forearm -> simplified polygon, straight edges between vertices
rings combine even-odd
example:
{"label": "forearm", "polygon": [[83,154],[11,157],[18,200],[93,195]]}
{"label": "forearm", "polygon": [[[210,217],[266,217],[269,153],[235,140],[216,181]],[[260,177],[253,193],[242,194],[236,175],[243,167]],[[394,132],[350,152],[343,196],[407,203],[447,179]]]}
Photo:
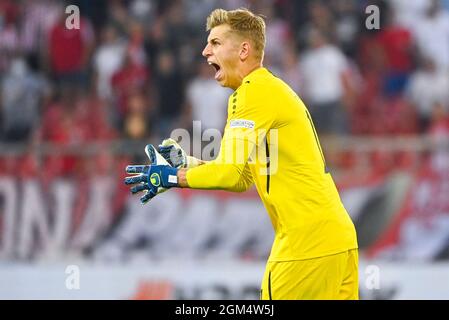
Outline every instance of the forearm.
{"label": "forearm", "polygon": [[188,182],[187,181],[186,174],[188,169],[179,169],[177,175],[178,179],[178,183],[179,187],[184,188],[189,188]]}
{"label": "forearm", "polygon": [[224,164],[210,164],[210,165],[189,169],[180,169],[178,172],[178,183],[180,187],[185,188],[199,189],[216,190],[223,190],[235,192],[242,192],[247,190],[252,183],[252,180],[250,176],[243,175],[244,168],[236,165]]}
{"label": "forearm", "polygon": [[207,163],[206,161],[190,156],[186,156],[186,162],[187,167],[185,168],[193,168]]}
{"label": "forearm", "polygon": [[237,138],[229,132],[227,132],[221,142],[220,152],[216,159],[195,167],[190,165],[188,169],[178,171],[178,183],[180,187],[186,187],[194,189],[219,190],[223,190],[235,192],[241,192],[246,191],[253,182],[252,177],[247,160],[248,160],[255,149],[255,144],[245,139]]}
{"label": "forearm", "polygon": [[[184,188],[188,188],[190,187],[187,181],[186,175],[188,170],[187,168],[183,168],[178,170],[178,175],[177,173],[179,187]],[[207,161],[206,161],[189,156],[187,156],[187,160],[190,164],[194,163],[196,165],[192,166],[195,167],[203,165],[207,163]]]}

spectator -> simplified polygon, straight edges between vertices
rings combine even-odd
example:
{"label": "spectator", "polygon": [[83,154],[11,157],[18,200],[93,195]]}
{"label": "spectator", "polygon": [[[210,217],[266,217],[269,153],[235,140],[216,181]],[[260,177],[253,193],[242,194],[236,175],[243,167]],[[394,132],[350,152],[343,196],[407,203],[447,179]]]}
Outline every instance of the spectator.
{"label": "spectator", "polygon": [[284,79],[287,83],[295,92],[299,94],[302,90],[303,80],[301,76],[299,58],[297,52],[293,46],[287,46],[282,54],[282,63],[280,71],[280,78]]}
{"label": "spectator", "polygon": [[123,37],[127,36],[127,26],[129,19],[129,15],[123,1],[119,0],[110,0],[108,4],[108,19],[109,23],[117,29],[119,36],[123,36]]}
{"label": "spectator", "polygon": [[97,78],[97,89],[98,95],[102,98],[108,99],[112,98],[111,77],[112,79],[113,74],[119,70],[124,60],[126,47],[124,41],[118,37],[116,29],[111,25],[106,25],[102,31],[101,43],[94,54],[93,65]]}
{"label": "spectator", "polygon": [[37,133],[36,142],[39,144],[47,142],[51,143],[56,147],[54,152],[47,156],[45,160],[46,165],[43,171],[45,176],[49,177],[60,176],[72,176],[75,174],[79,164],[79,158],[72,153],[65,153],[63,147],[78,146],[87,141],[86,123],[77,121],[83,120],[76,114],[76,110],[79,99],[79,92],[71,87],[63,87],[60,94],[54,101],[47,105],[43,115],[42,124]]}
{"label": "spectator", "polygon": [[164,27],[166,30],[166,36],[163,43],[158,45],[169,49],[173,57],[177,64],[176,68],[185,73],[189,73],[193,60],[193,55],[197,53],[192,50],[192,39],[194,39],[190,26],[187,22],[185,11],[184,12],[185,5],[183,1],[179,1],[174,3],[167,9],[166,18],[166,22]]}
{"label": "spectator", "polygon": [[422,19],[418,19],[415,23],[414,34],[420,54],[433,60],[438,68],[448,71],[449,69],[449,13],[441,9],[439,0],[432,0],[430,6],[427,10],[425,15]]}
{"label": "spectator", "polygon": [[142,24],[132,20],[129,24],[129,38],[127,50],[131,58],[133,63],[137,65],[146,66],[146,54],[144,48],[144,29]]}
{"label": "spectator", "polygon": [[64,9],[62,5],[58,1],[52,0],[25,0],[23,3],[23,14],[21,26],[21,40],[23,44],[22,49],[29,53],[38,53],[40,54],[47,51],[46,42],[51,29],[57,22]]}
{"label": "spectator", "polygon": [[348,82],[347,75],[349,67],[348,61],[339,48],[331,44],[323,33],[316,29],[311,29],[309,36],[309,48],[303,55],[301,59],[300,66],[301,74],[304,80],[304,88],[300,92],[307,103],[317,131],[324,134],[329,134],[344,133],[347,127],[345,106],[343,106],[342,101],[344,94],[345,82]]}
{"label": "spectator", "polygon": [[[304,24],[297,32],[297,39],[301,49],[308,48],[310,33],[314,30],[318,30],[327,39],[335,39],[335,33],[336,29],[334,20],[329,6],[325,4],[323,0],[315,0],[311,1],[307,1],[303,8],[300,7],[299,10],[306,10],[307,14]],[[300,4],[296,4],[297,6],[301,6]]]}
{"label": "spectator", "polygon": [[128,100],[131,94],[137,91],[145,91],[148,85],[150,76],[148,70],[145,66],[136,64],[133,60],[129,52],[126,52],[125,60],[123,66],[118,71],[114,73],[111,79],[115,102],[116,107],[113,116],[113,121],[118,128],[122,128],[124,118],[127,112]]}
{"label": "spectator", "polygon": [[88,65],[94,42],[94,33],[90,22],[81,16],[80,29],[67,29],[65,23],[65,16],[61,13],[60,17],[57,22],[50,31],[48,42],[48,51],[49,66],[55,81],[61,85],[70,84],[68,85],[86,86],[88,77]]}
{"label": "spectator", "polygon": [[125,118],[124,123],[124,129],[125,137],[129,139],[139,140],[148,139],[151,129],[149,125],[152,121],[148,115],[150,114],[150,109],[143,94],[137,92],[132,94],[128,100],[128,111]]}
{"label": "spectator", "polygon": [[279,68],[282,63],[282,59],[284,51],[286,50],[288,45],[292,42],[290,29],[288,24],[285,20],[280,17],[280,12],[276,11],[271,4],[263,6],[262,14],[267,17],[266,19],[271,22],[266,26],[266,38],[267,38],[265,50],[265,55],[264,59],[270,62],[270,68]]}
{"label": "spectator", "polygon": [[449,105],[449,73],[438,68],[433,60],[429,58],[423,58],[419,68],[411,77],[406,94],[409,100],[414,106],[418,113],[421,132],[428,132],[429,127],[433,112],[433,107],[436,103],[440,103],[444,105]]}
{"label": "spectator", "polygon": [[216,85],[216,83],[213,79],[213,68],[203,61],[198,64],[198,74],[188,85],[186,89],[187,103],[187,116],[190,126],[192,125],[192,121],[200,121],[202,130],[206,130],[212,128],[218,130],[223,131],[225,125],[227,112],[227,101],[230,94],[229,90]]}
{"label": "spectator", "polygon": [[4,75],[1,85],[0,95],[2,108],[1,107],[2,131],[2,138],[7,142],[26,142],[32,132],[40,123],[41,114],[40,105],[49,93],[49,85],[43,76],[32,71],[24,58],[16,57],[10,65],[8,73]]}
{"label": "spectator", "polygon": [[334,7],[336,14],[336,27],[335,29],[337,42],[345,54],[351,57],[354,57],[357,48],[356,37],[360,29],[360,25],[357,13],[356,1],[340,0],[334,1]]}
{"label": "spectator", "polygon": [[158,56],[156,74],[156,91],[158,94],[158,113],[159,119],[157,122],[159,126],[158,132],[161,137],[169,137],[171,132],[175,127],[176,123],[179,119],[183,105],[184,97],[183,79],[174,56],[170,51],[166,50],[161,52]]}
{"label": "spectator", "polygon": [[406,85],[413,66],[412,61],[412,57],[413,43],[411,34],[409,30],[394,23],[394,17],[395,13],[387,6],[384,11],[384,23],[380,31],[374,36],[374,49],[376,53],[383,62],[384,82],[383,93],[388,96],[393,96],[401,93]]}
{"label": "spectator", "polygon": [[77,122],[85,124],[85,129],[86,133],[85,135],[89,141],[102,142],[108,142],[117,137],[117,133],[111,124],[108,115],[108,108],[110,104],[94,94],[96,89],[92,88],[91,92],[84,93],[80,97],[76,107],[76,116]]}

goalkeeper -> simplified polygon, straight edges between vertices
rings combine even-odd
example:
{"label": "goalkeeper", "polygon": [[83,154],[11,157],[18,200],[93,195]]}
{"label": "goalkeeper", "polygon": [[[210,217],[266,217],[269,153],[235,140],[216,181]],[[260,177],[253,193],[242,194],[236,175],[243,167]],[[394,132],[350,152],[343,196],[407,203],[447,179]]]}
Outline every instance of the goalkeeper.
{"label": "goalkeeper", "polygon": [[130,189],[134,193],[144,191],[141,201],[145,203],[153,197],[171,187],[202,189],[219,189],[243,193],[254,183],[270,218],[275,232],[275,237],[261,286],[261,299],[358,299],[358,248],[355,228],[341,201],[337,190],[327,167],[312,120],[307,109],[299,97],[280,79],[271,74],[262,64],[265,44],[265,24],[262,18],[245,9],[229,11],[215,9],[207,19],[208,40],[202,54],[216,71],[215,80],[224,86],[235,90],[228,100],[228,117],[219,153],[215,160],[206,162],[190,157],[172,140],[165,140],[157,151],[151,144],[145,148],[152,164],[128,166],[126,170],[132,175],[125,179],[126,184],[135,185]]}

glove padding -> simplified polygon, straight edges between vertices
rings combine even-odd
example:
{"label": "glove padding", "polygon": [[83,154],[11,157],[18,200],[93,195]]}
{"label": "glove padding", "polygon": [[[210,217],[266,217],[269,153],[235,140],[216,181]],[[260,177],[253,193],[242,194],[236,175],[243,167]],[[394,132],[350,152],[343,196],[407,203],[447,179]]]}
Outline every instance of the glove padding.
{"label": "glove padding", "polygon": [[150,165],[128,165],[126,168],[126,172],[133,175],[125,178],[124,183],[127,185],[135,185],[130,188],[131,193],[135,194],[143,191],[146,193],[140,198],[141,204],[146,204],[151,199],[158,194],[164,192],[169,188],[178,186],[177,175],[178,169],[171,167],[167,161],[159,154],[153,145],[150,144],[145,147],[145,151],[150,161]]}
{"label": "glove padding", "polygon": [[200,165],[200,161],[194,157],[188,156],[181,146],[173,139],[169,138],[164,140],[158,147],[158,151],[163,158],[173,167],[180,169],[181,168],[192,168]]}

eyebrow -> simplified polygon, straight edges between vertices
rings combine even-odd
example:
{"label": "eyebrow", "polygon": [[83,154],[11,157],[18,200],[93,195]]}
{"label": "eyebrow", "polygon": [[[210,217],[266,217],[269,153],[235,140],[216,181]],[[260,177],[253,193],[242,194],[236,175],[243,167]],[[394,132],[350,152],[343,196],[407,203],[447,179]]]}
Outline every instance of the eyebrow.
{"label": "eyebrow", "polygon": [[213,38],[209,40],[208,39],[208,43],[210,43],[214,41],[219,41],[221,40],[217,37],[215,37]]}

